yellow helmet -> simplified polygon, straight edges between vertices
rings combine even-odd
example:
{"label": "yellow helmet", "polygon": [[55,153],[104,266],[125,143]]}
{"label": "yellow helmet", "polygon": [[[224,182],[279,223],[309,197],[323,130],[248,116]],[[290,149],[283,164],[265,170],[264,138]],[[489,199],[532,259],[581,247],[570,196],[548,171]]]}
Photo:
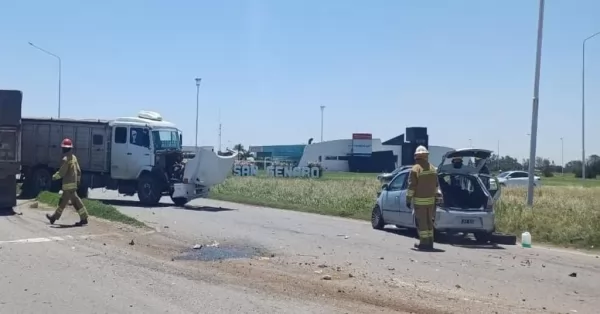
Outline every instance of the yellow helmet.
{"label": "yellow helmet", "polygon": [[415,155],[418,155],[429,154],[428,149],[423,146],[419,146],[416,148]]}

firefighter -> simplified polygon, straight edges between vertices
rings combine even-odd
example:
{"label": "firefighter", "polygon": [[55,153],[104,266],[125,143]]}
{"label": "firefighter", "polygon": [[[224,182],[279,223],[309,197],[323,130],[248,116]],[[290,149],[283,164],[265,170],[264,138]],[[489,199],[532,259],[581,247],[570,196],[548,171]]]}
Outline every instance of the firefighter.
{"label": "firefighter", "polygon": [[451,161],[454,168],[458,169],[462,168],[463,164],[463,160],[462,157],[453,157]]}
{"label": "firefighter", "polygon": [[86,209],[80,198],[77,194],[77,189],[81,180],[81,170],[76,157],[72,152],[73,146],[72,141],[68,138],[66,138],[62,141],[61,146],[63,155],[61,167],[52,177],[53,180],[58,180],[62,179],[62,190],[63,192],[56,210],[53,215],[46,214],[46,217],[52,225],[53,223],[61,217],[63,211],[70,201],[75,208],[80,217],[80,221],[75,224],[75,226],[83,226],[88,224],[88,214]]}
{"label": "firefighter", "polygon": [[429,151],[423,146],[418,146],[415,152],[415,164],[411,169],[408,181],[408,189],[406,201],[407,208],[411,208],[413,204],[419,232],[419,243],[415,244],[415,248],[422,250],[433,250],[434,238],[434,226],[436,197],[439,185],[436,168],[428,162]]}

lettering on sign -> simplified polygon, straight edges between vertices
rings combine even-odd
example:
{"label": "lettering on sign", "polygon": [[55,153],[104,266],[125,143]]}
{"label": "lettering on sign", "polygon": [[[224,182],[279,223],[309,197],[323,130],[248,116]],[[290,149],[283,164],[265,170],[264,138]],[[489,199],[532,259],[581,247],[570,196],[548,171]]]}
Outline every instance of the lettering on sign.
{"label": "lettering on sign", "polygon": [[253,165],[235,165],[233,169],[233,174],[236,176],[256,176],[258,172],[258,170],[257,166]]}
{"label": "lettering on sign", "polygon": [[315,178],[319,178],[320,174],[319,171],[321,170],[317,167],[296,167],[268,166],[267,169],[267,175],[275,177],[300,177]]}

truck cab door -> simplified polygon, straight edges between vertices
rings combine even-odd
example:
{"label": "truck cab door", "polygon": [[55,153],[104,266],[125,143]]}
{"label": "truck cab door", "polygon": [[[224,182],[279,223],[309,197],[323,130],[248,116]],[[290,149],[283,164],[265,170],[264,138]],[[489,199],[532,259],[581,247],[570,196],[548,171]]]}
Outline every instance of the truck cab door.
{"label": "truck cab door", "polygon": [[148,128],[142,127],[129,127],[129,139],[127,156],[128,160],[128,172],[131,179],[136,179],[138,174],[143,170],[153,166],[153,161],[154,155],[151,150],[150,131]]}
{"label": "truck cab door", "polygon": [[129,166],[128,168],[130,154],[128,156],[128,137],[129,131],[127,126],[115,126],[113,130],[110,165],[111,177],[114,179],[132,179],[129,175]]}

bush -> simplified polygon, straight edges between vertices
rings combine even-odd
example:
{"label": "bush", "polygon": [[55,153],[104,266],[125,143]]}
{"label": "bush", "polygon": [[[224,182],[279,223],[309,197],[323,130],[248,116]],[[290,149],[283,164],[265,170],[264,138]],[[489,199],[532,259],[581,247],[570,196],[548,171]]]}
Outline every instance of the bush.
{"label": "bush", "polygon": [[[328,173],[322,180],[307,180],[288,178],[244,177],[232,177],[211,190],[211,197],[229,201],[338,216],[369,220],[376,197],[380,187],[375,175],[364,176]],[[497,231],[520,235],[524,231],[530,231],[535,241],[584,247],[600,244],[600,187],[587,188],[575,187],[543,186],[535,189],[534,207],[531,211],[526,205],[526,189],[503,188],[501,200],[496,208]]]}

